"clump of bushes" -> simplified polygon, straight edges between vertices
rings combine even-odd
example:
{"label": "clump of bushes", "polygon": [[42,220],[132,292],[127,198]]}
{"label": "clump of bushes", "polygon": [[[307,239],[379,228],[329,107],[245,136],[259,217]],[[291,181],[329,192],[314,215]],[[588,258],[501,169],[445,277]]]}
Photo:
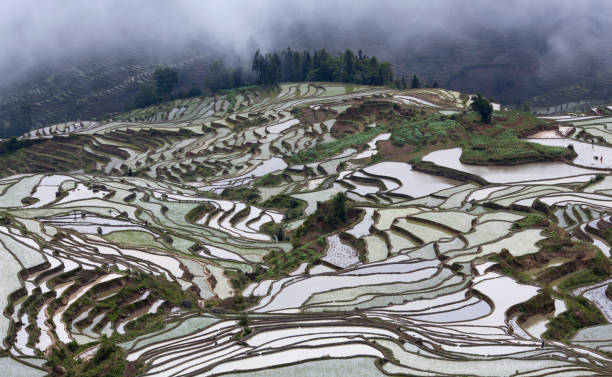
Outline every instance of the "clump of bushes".
{"label": "clump of bushes", "polygon": [[517,311],[521,313],[518,319],[520,323],[524,322],[530,317],[537,314],[542,314],[549,313],[555,310],[554,301],[550,295],[550,291],[545,291],[514,307],[509,310],[509,315]]}
{"label": "clump of bushes", "polygon": [[262,186],[275,186],[284,182],[283,176],[279,174],[277,175],[269,173],[259,178],[254,181],[254,185],[255,187]]}
{"label": "clump of bushes", "polygon": [[287,252],[277,251],[273,251],[264,257],[265,264],[270,267],[257,277],[258,280],[282,276],[296,269],[301,263],[318,264],[322,255],[322,252],[316,251],[309,247],[300,247]]}
{"label": "clump of bushes", "polygon": [[517,221],[513,224],[513,228],[518,229],[537,227],[546,227],[549,223],[547,219],[543,215],[532,213],[522,219]]}
{"label": "clump of bushes", "polygon": [[83,346],[79,346],[76,342],[72,342],[66,345],[60,345],[52,350],[45,366],[50,370],[50,376],[72,376],[93,377],[97,376],[116,377],[123,377],[127,366],[126,356],[126,351],[105,335],[103,335],[97,352],[89,361],[83,361],[75,357],[86,348]]}
{"label": "clump of bushes", "polygon": [[185,219],[190,223],[194,223],[207,213],[214,211],[216,209],[213,204],[207,202],[205,203],[200,204],[192,209],[185,215]]}
{"label": "clump of bushes", "polygon": [[13,137],[1,143],[0,144],[0,155],[11,153],[23,148],[26,148],[35,144],[42,142],[44,140],[34,139],[18,139],[15,137]]}
{"label": "clump of bushes", "polygon": [[263,207],[272,208],[280,210],[285,210],[284,219],[290,221],[299,218],[303,215],[303,211],[306,204],[305,202],[297,199],[290,196],[284,195],[277,195],[270,198],[263,203]]}
{"label": "clump of bushes", "polygon": [[337,229],[347,221],[347,196],[343,191],[335,195],[329,200],[325,202],[318,202],[316,211],[306,219],[304,223],[295,231],[293,237],[295,245],[297,240],[298,239],[307,234],[310,230],[315,229],[325,232],[328,232]]}
{"label": "clump of bushes", "polygon": [[543,334],[543,338],[561,340],[567,342],[571,339],[578,330],[582,328],[596,325],[606,323],[605,319],[599,310],[592,303],[582,296],[574,297],[572,297],[566,300],[567,306],[567,310],[554,318],[550,322],[547,331]]}
{"label": "clump of bushes", "polygon": [[230,187],[223,190],[221,197],[232,200],[236,200],[246,202],[252,204],[256,203],[261,199],[259,191],[255,188],[247,187]]}
{"label": "clump of bushes", "polygon": [[255,118],[250,118],[237,124],[234,128],[234,130],[239,130],[248,128],[253,127],[260,126],[264,124],[268,121],[266,118],[262,117],[257,117]]}
{"label": "clump of bushes", "polygon": [[609,263],[603,254],[599,253],[596,257],[590,260],[587,267],[569,276],[561,283],[560,287],[563,289],[568,290],[572,288],[588,284],[598,282],[608,277],[610,268]]}

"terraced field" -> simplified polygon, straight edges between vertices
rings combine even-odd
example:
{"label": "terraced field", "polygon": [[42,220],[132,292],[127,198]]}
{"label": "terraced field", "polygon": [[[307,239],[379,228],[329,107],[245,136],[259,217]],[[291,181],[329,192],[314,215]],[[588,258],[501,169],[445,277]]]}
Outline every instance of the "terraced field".
{"label": "terraced field", "polygon": [[[2,365],[14,375],[106,375],[180,376],[371,375],[471,375],[480,376],[607,375],[612,367],[612,316],[610,250],[612,239],[612,144],[606,136],[609,118],[568,117],[542,120],[512,111],[495,111],[493,125],[480,125],[467,109],[471,96],[442,89],[397,90],[302,82],[271,89],[247,88],[231,99],[223,96],[183,100],[122,114],[108,123],[78,122],[52,125],[23,135],[21,148],[3,154],[0,166],[0,238],[2,278]],[[474,134],[494,138],[507,131],[552,150],[522,141],[534,162],[516,165],[466,164],[461,159]],[[559,155],[571,144],[571,160]]]}
{"label": "terraced field", "polygon": [[[19,114],[22,106],[30,108],[31,124],[34,129],[70,119],[90,119],[100,117],[107,117],[109,113],[123,111],[132,104],[140,86],[152,80],[155,69],[160,66],[169,66],[179,71],[186,82],[194,82],[209,74],[213,56],[219,54],[211,50],[205,51],[197,49],[180,58],[173,57],[169,59],[163,52],[155,56],[145,56],[135,51],[124,51],[113,54],[106,53],[78,62],[70,63],[64,62],[61,69],[51,69],[32,74],[15,87],[6,86],[0,89],[0,119],[8,121],[12,115]],[[9,124],[1,124],[4,129]]]}

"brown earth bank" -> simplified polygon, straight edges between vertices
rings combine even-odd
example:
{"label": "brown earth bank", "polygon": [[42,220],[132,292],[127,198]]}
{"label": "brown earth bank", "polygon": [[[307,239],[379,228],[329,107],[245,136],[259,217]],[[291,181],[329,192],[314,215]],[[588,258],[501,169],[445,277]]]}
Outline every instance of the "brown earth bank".
{"label": "brown earth bank", "polygon": [[[519,324],[538,314],[547,314],[553,312],[555,308],[552,296],[560,297],[566,304],[566,310],[550,320],[542,338],[560,340],[568,343],[571,338],[579,329],[600,324],[606,323],[604,316],[594,304],[581,296],[574,296],[571,292],[573,288],[604,280],[610,276],[611,269],[609,260],[591,243],[576,239],[572,239],[570,233],[551,223],[544,231],[548,237],[538,243],[540,249],[537,253],[514,257],[506,250],[491,258],[499,263],[491,269],[512,277],[525,284],[537,284],[543,288],[543,292],[529,300],[510,309],[509,315],[519,314]],[[555,259],[568,260],[560,265],[552,267],[546,267]]]}
{"label": "brown earth bank", "polygon": [[[544,231],[549,237],[539,242],[540,251],[536,253],[524,255],[519,257],[513,257],[505,248],[498,256],[499,265],[498,269],[502,271],[509,269],[520,272],[524,272],[539,268],[545,269],[536,275],[536,281],[543,283],[549,283],[568,274],[585,269],[596,269],[602,274],[610,274],[610,263],[603,262],[599,255],[601,251],[590,243],[579,240],[573,240],[568,232],[554,224],[550,224]],[[544,268],[550,263],[554,258],[568,258],[570,261],[561,265],[549,268]]]}
{"label": "brown earth bank", "polygon": [[411,144],[406,143],[402,146],[398,146],[394,144],[389,140],[382,140],[377,143],[378,148],[383,157],[388,157],[393,158],[397,156],[411,154],[416,148]]}
{"label": "brown earth bank", "polygon": [[307,232],[291,238],[295,245],[299,245],[301,246],[306,245],[313,250],[323,252],[325,249],[325,243],[314,242],[321,236],[339,229],[345,228],[347,229],[358,221],[364,211],[356,208],[348,208],[346,216],[346,221],[333,225],[329,223],[321,213],[315,213],[313,221],[309,223]]}

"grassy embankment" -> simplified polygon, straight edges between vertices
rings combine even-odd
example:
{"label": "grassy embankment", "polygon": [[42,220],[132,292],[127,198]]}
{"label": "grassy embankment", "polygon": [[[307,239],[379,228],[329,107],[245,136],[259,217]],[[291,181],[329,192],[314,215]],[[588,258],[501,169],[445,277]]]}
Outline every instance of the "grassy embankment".
{"label": "grassy embankment", "polygon": [[[499,263],[498,271],[517,279],[520,283],[540,285],[543,289],[542,293],[512,309],[510,313],[519,313],[519,323],[523,322],[533,315],[542,314],[548,315],[551,319],[543,336],[545,338],[568,342],[579,329],[605,323],[605,319],[597,307],[582,296],[571,295],[573,288],[605,280],[610,276],[611,268],[609,260],[593,245],[584,241],[572,239],[568,232],[548,222],[542,214],[533,214],[515,223],[515,228],[543,227],[547,238],[540,242],[540,249],[537,253],[516,257],[505,251],[491,258]],[[567,310],[553,318],[551,314],[554,310],[553,297],[561,299],[566,303]],[[550,263],[554,260],[566,261],[561,264]]]}
{"label": "grassy embankment", "polygon": [[[545,146],[524,141],[520,138],[551,126],[537,118],[533,114],[516,111],[499,111],[494,113],[492,124],[481,124],[474,112],[467,112],[451,115],[442,115],[434,109],[418,109],[411,106],[393,104],[388,102],[367,101],[342,113],[332,129],[332,134],[340,138],[331,142],[318,144],[288,157],[287,161],[292,164],[303,164],[322,160],[339,153],[350,147],[360,149],[377,135],[383,132],[391,132],[390,140],[379,142],[380,153],[372,157],[375,161],[387,159],[405,161],[418,162],[423,155],[434,150],[459,146],[464,149],[460,160],[465,163],[487,165],[510,165],[541,161],[570,160],[576,156],[573,150],[566,148]],[[366,124],[377,123],[376,128],[367,128]]]}

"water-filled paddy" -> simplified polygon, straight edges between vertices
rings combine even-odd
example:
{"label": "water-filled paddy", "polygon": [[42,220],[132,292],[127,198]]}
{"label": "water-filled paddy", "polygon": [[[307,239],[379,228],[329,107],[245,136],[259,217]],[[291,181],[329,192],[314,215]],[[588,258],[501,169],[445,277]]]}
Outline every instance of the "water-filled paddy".
{"label": "water-filled paddy", "polygon": [[410,164],[398,162],[384,162],[367,167],[364,171],[373,176],[390,177],[399,180],[401,184],[400,188],[391,189],[390,192],[397,194],[407,195],[413,197],[420,197],[438,191],[455,186],[458,182],[447,178],[429,175],[424,173],[413,170]]}
{"label": "water-filled paddy", "polygon": [[[545,145],[574,146],[578,156],[573,166],[559,162],[506,166],[476,166],[459,163],[459,147],[426,154],[424,160],[477,175],[490,182],[453,180],[416,171],[406,162],[387,161],[386,152],[378,155],[377,142],[391,139],[393,126],[366,116],[358,129],[386,128],[375,138],[334,151],[327,157],[288,167],[291,155],[319,144],[347,142],[336,132],[365,100],[404,102],[436,116],[461,114],[469,102],[460,93],[428,88],[406,91],[313,83],[284,85],[269,93],[244,91],[234,97],[234,112],[226,95],[217,98],[176,100],[168,107],[134,110],[127,121],[72,127],[69,123],[56,129],[94,136],[85,151],[91,155],[106,149],[109,159],[91,162],[96,174],[16,175],[0,181],[1,230],[0,249],[5,250],[2,271],[5,318],[0,323],[4,333],[19,320],[14,343],[8,337],[4,343],[15,357],[34,354],[25,325],[41,331],[33,346],[45,352],[54,342],[91,342],[116,332],[130,335],[132,325],[157,324],[121,344],[129,361],[141,360],[148,375],[309,375],[381,375],[385,372],[418,375],[511,375],[517,371],[532,375],[580,374],[601,375],[611,364],[601,352],[612,344],[588,328],[580,330],[573,341],[583,348],[551,342],[542,350],[538,339],[551,318],[573,309],[572,295],[581,295],[609,318],[606,280],[567,292],[552,291],[555,311],[520,325],[515,312],[510,319],[507,310],[541,293],[544,283],[527,280],[574,260],[566,255],[545,259],[522,275],[507,275],[499,255],[505,248],[511,257],[539,263],[548,237],[567,231],[569,241],[582,229],[604,253],[610,253],[605,238],[590,233],[603,231],[612,207],[610,176],[607,146],[560,138],[532,140]],[[291,235],[326,200],[340,192],[347,192],[348,204],[364,211],[349,223],[318,229],[302,242]],[[156,277],[163,286],[194,294],[184,299],[154,291],[154,284],[134,292],[121,303],[133,308],[119,315],[94,307],[121,300],[123,287],[144,276]],[[565,119],[588,132],[609,132],[600,119],[569,116]],[[550,228],[529,224],[536,213],[548,218]],[[270,183],[253,187],[253,180],[271,172]],[[38,296],[36,317],[29,317],[26,306]],[[121,276],[119,285],[102,281],[112,273]],[[302,119],[294,106],[303,106],[310,119]],[[220,196],[227,186],[246,190]],[[10,295],[21,288],[25,295],[13,300]],[[171,133],[182,129],[193,131],[182,136]],[[325,221],[334,221],[329,213],[320,214]],[[400,158],[410,162],[417,153]],[[165,133],[159,138],[149,128]]]}
{"label": "water-filled paddy", "polygon": [[458,170],[477,175],[492,183],[511,183],[527,181],[539,181],[569,177],[587,174],[595,174],[599,171],[569,165],[562,162],[531,163],[522,165],[510,166],[484,166],[470,165],[461,163],[459,159],[463,150],[459,148],[444,149],[432,152],[423,157],[423,160],[433,162],[438,165]]}

